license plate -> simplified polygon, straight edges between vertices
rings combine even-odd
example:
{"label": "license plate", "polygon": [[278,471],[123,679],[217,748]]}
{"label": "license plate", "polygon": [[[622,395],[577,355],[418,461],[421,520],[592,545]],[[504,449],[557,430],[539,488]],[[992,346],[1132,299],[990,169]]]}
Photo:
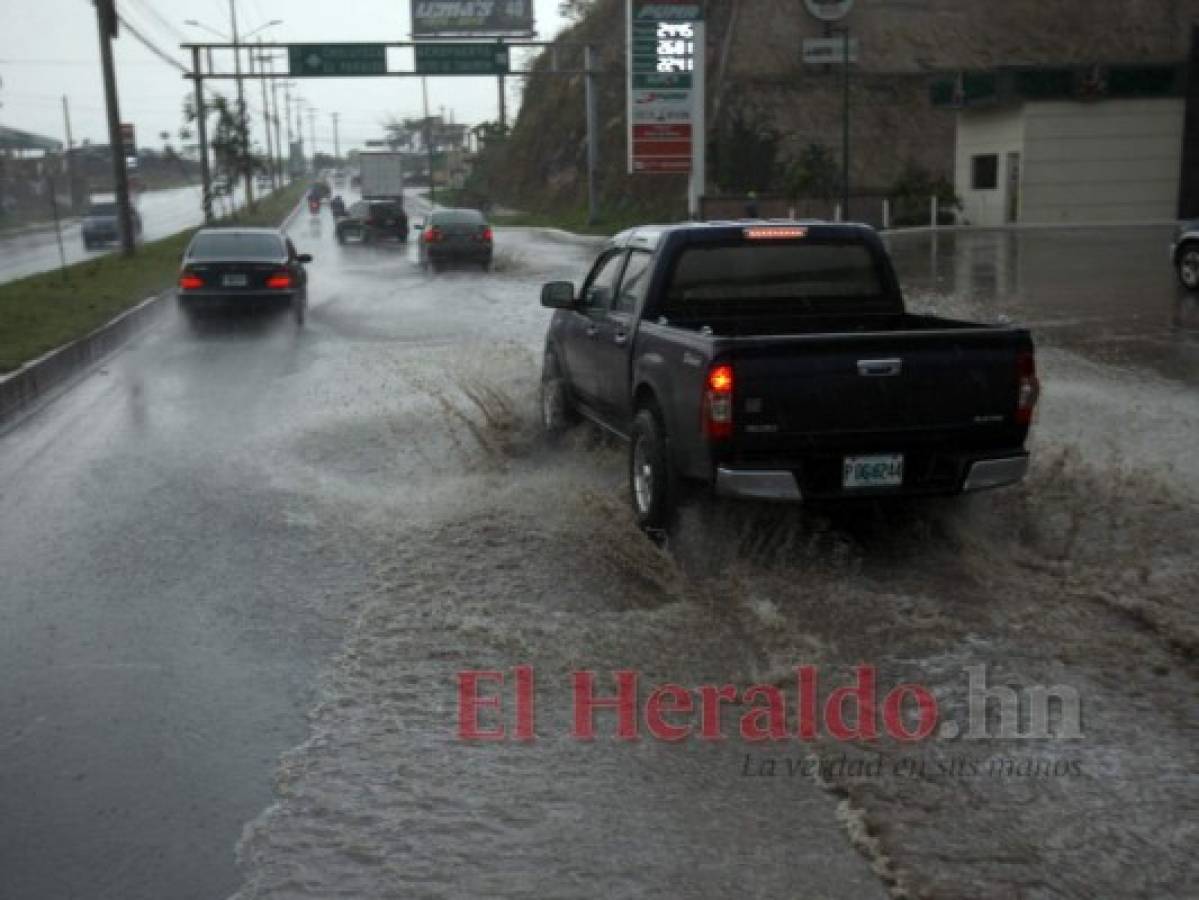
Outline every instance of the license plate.
{"label": "license plate", "polygon": [[226,287],[243,287],[247,286],[247,276],[244,274],[227,274],[223,276],[222,284]]}
{"label": "license plate", "polygon": [[844,461],[843,474],[843,486],[848,489],[879,487],[893,487],[902,486],[903,478],[904,458],[902,454],[845,457]]}

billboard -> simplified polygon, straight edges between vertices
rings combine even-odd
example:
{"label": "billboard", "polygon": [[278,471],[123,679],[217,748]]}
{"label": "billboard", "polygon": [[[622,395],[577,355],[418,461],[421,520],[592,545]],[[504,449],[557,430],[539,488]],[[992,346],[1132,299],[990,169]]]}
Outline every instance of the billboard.
{"label": "billboard", "polygon": [[414,38],[441,36],[530,36],[534,34],[533,0],[411,0],[412,20],[412,34]]}

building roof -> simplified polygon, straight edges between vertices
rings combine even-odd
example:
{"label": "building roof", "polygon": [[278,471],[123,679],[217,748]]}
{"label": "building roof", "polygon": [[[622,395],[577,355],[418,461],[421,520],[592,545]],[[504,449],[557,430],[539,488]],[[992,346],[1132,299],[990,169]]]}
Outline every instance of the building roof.
{"label": "building roof", "polygon": [[51,152],[57,152],[63,149],[63,143],[51,138],[0,125],[0,150],[41,150]]}

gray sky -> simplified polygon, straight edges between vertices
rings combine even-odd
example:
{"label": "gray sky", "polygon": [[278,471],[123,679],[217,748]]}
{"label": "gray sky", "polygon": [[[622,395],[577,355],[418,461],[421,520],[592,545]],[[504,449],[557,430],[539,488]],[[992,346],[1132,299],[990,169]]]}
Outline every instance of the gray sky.
{"label": "gray sky", "polygon": [[[61,95],[69,96],[74,140],[107,143],[95,12],[91,0],[0,0],[0,123],[64,140]],[[236,0],[242,35],[275,18],[284,19],[283,24],[262,32],[263,39],[278,42],[398,41],[410,40],[410,0]],[[298,82],[298,93],[317,108],[316,125],[319,150],[332,150],[331,112],[339,112],[342,151],[380,135],[379,124],[390,116],[415,116],[421,113],[420,79],[308,79]],[[122,118],[136,125],[139,145],[160,148],[159,131],[169,131],[175,144],[182,121],[182,99],[192,89],[179,72],[153,55],[124,30],[114,45]],[[177,46],[183,40],[218,40],[214,36],[183,23],[192,18],[226,34],[230,32],[228,0],[117,0],[121,13],[156,44],[184,63],[186,56]],[[431,111],[453,110],[454,121],[473,123],[497,118],[496,79],[442,77],[429,80]],[[557,0],[535,0],[538,32],[547,40],[566,24],[557,14]],[[252,112],[262,109],[259,83],[245,82]],[[509,116],[514,116],[519,79],[509,79]],[[232,81],[217,87],[232,97]]]}

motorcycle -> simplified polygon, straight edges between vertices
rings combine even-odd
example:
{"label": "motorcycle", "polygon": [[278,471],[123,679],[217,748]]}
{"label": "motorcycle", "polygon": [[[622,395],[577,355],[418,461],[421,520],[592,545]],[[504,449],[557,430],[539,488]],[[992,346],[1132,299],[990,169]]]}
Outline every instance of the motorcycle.
{"label": "motorcycle", "polygon": [[321,203],[318,198],[309,198],[308,202],[310,213],[313,215],[317,215],[320,213]]}

